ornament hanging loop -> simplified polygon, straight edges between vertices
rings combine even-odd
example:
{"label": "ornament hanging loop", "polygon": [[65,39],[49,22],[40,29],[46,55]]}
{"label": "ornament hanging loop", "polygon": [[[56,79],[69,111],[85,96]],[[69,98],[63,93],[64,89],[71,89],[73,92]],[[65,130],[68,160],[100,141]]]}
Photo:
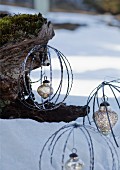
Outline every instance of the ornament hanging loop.
{"label": "ornament hanging loop", "polygon": [[44,76],[44,81],[47,80],[47,76]]}
{"label": "ornament hanging loop", "polygon": [[102,99],[101,97],[102,102],[108,101],[108,96],[104,95],[103,95]]}
{"label": "ornament hanging loop", "polygon": [[77,153],[77,149],[76,148],[72,148],[71,152],[76,154]]}

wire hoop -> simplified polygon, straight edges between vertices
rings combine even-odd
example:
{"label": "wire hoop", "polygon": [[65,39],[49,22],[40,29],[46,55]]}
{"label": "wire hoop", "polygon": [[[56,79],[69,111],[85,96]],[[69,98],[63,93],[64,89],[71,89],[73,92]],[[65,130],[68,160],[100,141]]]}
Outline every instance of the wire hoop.
{"label": "wire hoop", "polygon": [[[110,116],[108,112],[109,112],[107,107],[109,99],[108,95],[106,94],[110,93],[112,94],[114,99],[115,99],[116,105],[117,106],[118,106],[119,111],[120,109],[120,102],[118,98],[120,93],[120,87],[119,82],[120,84],[120,79],[116,79],[118,80],[106,81],[105,81],[100,84],[92,91],[88,97],[87,101],[87,105],[88,107],[91,102],[92,102],[93,117],[94,117],[96,107],[100,108],[100,104],[101,100],[104,104],[104,106],[106,111],[107,121],[109,124],[110,130],[114,140],[118,148],[118,144],[116,140],[115,135],[113,131],[112,122],[111,124]],[[99,132],[100,132],[100,130],[94,118],[94,122]],[[89,122],[89,124],[91,124],[90,119],[88,113],[87,115]],[[113,111],[111,112],[115,114],[115,112]],[[85,123],[85,117],[84,119],[84,125]],[[102,119],[101,120],[102,122]]]}
{"label": "wire hoop", "polygon": [[[98,163],[99,164],[98,160],[97,159],[98,152],[95,148],[99,149],[98,148],[100,147],[94,147],[95,143],[93,141],[93,135],[99,135],[99,139],[107,151],[109,150],[109,155],[110,163],[108,160],[108,166],[107,164],[109,170],[120,170],[120,162],[118,154],[113,144],[110,140],[110,139],[105,137],[99,133],[98,132],[96,129],[88,125],[82,125],[74,123],[75,124],[69,124],[62,127],[50,136],[46,142],[45,143],[42,149],[40,154],[39,165],[39,170],[47,169],[46,168],[46,166],[50,166],[55,168],[54,165],[54,161],[59,161],[58,163],[59,167],[56,168],[58,169],[65,170],[65,161],[67,156],[68,158],[68,147],[70,152],[72,151],[73,154],[77,152],[78,155],[80,155],[80,159],[82,159],[85,164],[85,169],[92,170],[98,169],[97,164]],[[79,139],[78,144],[79,144],[78,147],[77,147],[70,149],[70,146],[72,138],[73,129],[76,129],[81,137],[77,139]],[[80,153],[81,151],[81,147],[89,150],[86,153],[84,150],[84,154]],[[106,169],[106,165],[107,161],[105,161],[105,164],[102,162],[103,164],[104,169]],[[46,158],[48,165],[44,164],[44,158]],[[98,136],[96,136],[96,139],[98,139]],[[84,145],[81,145],[81,141],[82,143]],[[56,152],[57,150],[58,148],[58,152]],[[102,152],[105,152],[105,150],[103,149],[104,151]],[[101,160],[99,161],[102,161],[102,159],[101,157]],[[55,160],[56,157],[57,160]],[[60,142],[61,144],[58,143]],[[98,144],[99,146],[99,141]],[[61,141],[62,139],[62,143]],[[61,149],[60,147],[61,145]],[[54,157],[55,154],[55,158]],[[57,154],[57,158],[56,156]]]}
{"label": "wire hoop", "polygon": [[[35,47],[31,49],[29,53],[27,55],[21,66],[19,79],[18,82],[18,91],[20,98],[21,102],[30,109],[43,111],[52,110],[58,108],[65,100],[69,94],[71,90],[73,82],[73,75],[71,66],[67,58],[58,50],[48,45],[36,45]],[[53,86],[54,91],[53,94],[49,94],[47,98],[43,98],[39,96],[36,89],[46,80],[49,80],[49,86],[50,90]],[[36,67],[38,68],[36,72]]]}

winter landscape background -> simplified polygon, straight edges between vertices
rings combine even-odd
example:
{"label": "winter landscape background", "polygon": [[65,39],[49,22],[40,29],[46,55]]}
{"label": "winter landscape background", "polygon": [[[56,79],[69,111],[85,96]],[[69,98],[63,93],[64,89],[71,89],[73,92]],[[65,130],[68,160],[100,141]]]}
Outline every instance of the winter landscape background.
{"label": "winter landscape background", "polygon": [[[55,37],[48,44],[60,50],[68,59],[71,64],[73,71],[74,76],[74,80],[73,87],[70,93],[70,95],[66,101],[68,105],[72,104],[81,106],[86,104],[87,97],[94,88],[99,85],[102,81],[115,79],[120,77],[120,29],[117,27],[111,27],[107,25],[108,21],[114,23],[114,25],[118,24],[118,21],[114,20],[113,16],[109,15],[95,15],[81,14],[61,13],[57,13],[52,12],[44,16],[53,22],[57,22],[62,23],[66,22],[73,23],[87,24],[87,27],[80,27],[73,31],[66,30],[62,29],[58,30],[55,30]],[[39,170],[39,156],[42,148],[48,137],[65,124],[64,122],[56,123],[42,123],[36,122],[32,120],[26,119],[13,119],[8,120],[0,120],[0,170]],[[98,134],[93,134],[93,139],[95,144],[96,156],[96,164],[97,170],[112,170],[111,163],[111,157],[108,149],[106,149],[104,142],[100,142]],[[59,170],[61,166],[57,158],[60,154],[61,149],[62,148],[58,147],[54,160],[54,166],[49,168],[49,156],[47,152],[44,158],[43,163],[43,170],[51,169]],[[77,154],[84,155],[83,159],[85,158],[86,150],[84,145],[84,141],[77,131],[76,134],[76,147],[81,149]],[[120,146],[120,115],[119,117],[119,121],[114,129],[116,137]],[[111,93],[107,95],[110,97],[110,103],[113,110],[119,113],[119,109],[116,107],[113,96],[112,97]],[[71,151],[72,147],[71,141],[67,148],[67,154],[69,155]],[[75,122],[81,123],[82,119],[78,118]],[[60,146],[64,145],[63,138],[59,146]],[[117,147],[118,154],[120,158],[120,149]],[[118,94],[118,98],[120,102],[120,95]],[[79,147],[79,139],[81,143]],[[83,170],[87,170],[85,166]],[[66,160],[69,158],[67,156]],[[87,160],[83,160],[84,162]]]}

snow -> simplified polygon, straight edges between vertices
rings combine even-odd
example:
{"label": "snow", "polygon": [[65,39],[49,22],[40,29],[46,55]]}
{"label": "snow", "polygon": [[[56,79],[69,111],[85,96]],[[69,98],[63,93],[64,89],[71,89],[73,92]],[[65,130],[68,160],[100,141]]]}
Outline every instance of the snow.
{"label": "snow", "polygon": [[[112,16],[108,16],[80,14],[60,13],[48,13],[46,17],[53,22],[63,22],[80,23],[84,23],[89,26],[79,28],[74,31],[63,30],[55,30],[55,37],[48,44],[60,50],[68,59],[71,64],[73,70],[74,76],[74,82],[72,90],[66,102],[68,104],[85,105],[87,97],[94,88],[99,85],[102,81],[112,79],[119,78],[120,72],[120,30],[116,27],[110,27],[106,25],[106,20],[111,20]],[[26,119],[13,119],[9,120],[0,120],[0,163],[0,170],[39,170],[39,157],[42,147],[50,135],[54,133],[58,129],[65,124],[64,122],[56,123],[39,123],[32,120]],[[111,160],[109,150],[105,150],[103,143],[99,141],[99,140],[94,133],[94,140],[97,152],[96,157],[99,161],[97,163],[97,170],[112,170],[109,163]],[[43,162],[46,167],[44,170],[51,169],[60,170],[60,165],[57,160],[57,156],[59,155],[60,148],[59,146],[56,154],[53,168],[50,168],[48,163],[49,159],[48,154],[46,154]],[[120,146],[120,139],[119,134],[120,130],[119,122],[115,128],[115,134]],[[112,94],[107,94],[115,111],[119,112],[118,108],[114,107],[115,103]],[[85,151],[85,147],[81,145],[81,152],[84,158]],[[71,150],[71,144],[69,144],[67,148],[68,155]],[[120,149],[117,148],[119,156],[120,158]],[[63,139],[59,145],[60,147],[63,144]],[[76,122],[81,122],[81,119],[77,119]],[[84,141],[81,140],[81,141],[84,146]],[[118,93],[118,97],[120,100],[120,96]],[[79,146],[79,142],[77,142],[77,146]]]}
{"label": "snow", "polygon": [[[62,51],[68,58],[70,62],[73,69],[74,77],[74,84],[72,90],[71,95],[86,96],[88,96],[90,92],[95,87],[102,81],[108,79],[106,78],[111,77],[117,78],[119,77],[120,69],[119,70],[120,54],[120,31],[118,28],[112,27],[107,26],[106,23],[102,22],[101,23],[102,17],[96,15],[92,16],[81,14],[67,14],[65,12],[63,16],[60,12],[56,14],[57,22],[63,22],[84,23],[89,25],[86,27],[81,27],[77,29],[74,33],[72,31],[62,30],[56,30],[56,34],[54,38],[50,41],[50,45],[55,47]],[[54,13],[51,13],[49,17],[51,21],[52,20]],[[80,79],[80,83],[79,90],[75,90],[79,88],[76,88],[79,82]],[[104,17],[103,15],[103,19],[104,21]],[[55,23],[54,19],[53,20]]]}

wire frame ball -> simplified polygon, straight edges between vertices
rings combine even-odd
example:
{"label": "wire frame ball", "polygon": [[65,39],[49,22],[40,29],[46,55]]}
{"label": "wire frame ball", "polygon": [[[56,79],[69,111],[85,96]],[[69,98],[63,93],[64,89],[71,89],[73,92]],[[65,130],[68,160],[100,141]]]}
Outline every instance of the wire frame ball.
{"label": "wire frame ball", "polygon": [[114,145],[111,141],[110,139],[105,136],[103,136],[94,128],[88,125],[85,125],[74,123],[72,124],[68,124],[64,126],[59,129],[49,137],[43,146],[40,154],[39,165],[39,170],[50,169],[50,170],[54,169],[61,170],[85,170],[83,169],[92,170],[99,170],[103,169],[116,170],[120,170],[120,162],[118,153],[115,146]]}
{"label": "wire frame ball", "polygon": [[[98,85],[90,94],[87,100],[87,107],[91,102],[93,113],[92,117],[96,126],[98,131],[102,134],[104,135],[108,135],[111,133],[116,144],[118,147],[118,144],[115,135],[113,131],[113,127],[114,127],[118,120],[118,114],[114,111],[111,108],[109,102],[110,101],[108,97],[108,95],[112,94],[114,101],[114,106],[118,108],[120,111],[120,102],[118,98],[119,98],[120,92],[120,79],[116,79],[118,80],[106,81],[105,81]],[[89,123],[90,125],[91,123],[89,115],[91,114],[87,115]],[[83,119],[83,124],[85,124],[85,116]],[[98,111],[94,111],[97,109],[98,107]]]}
{"label": "wire frame ball", "polygon": [[[18,86],[19,96],[22,103],[26,106],[31,109],[42,111],[52,110],[58,108],[65,100],[68,96],[71,90],[73,82],[73,75],[71,66],[67,58],[58,50],[48,45],[36,45],[35,47],[30,50],[22,64],[20,71],[19,81],[18,82]],[[35,68],[37,67],[38,69]]]}

